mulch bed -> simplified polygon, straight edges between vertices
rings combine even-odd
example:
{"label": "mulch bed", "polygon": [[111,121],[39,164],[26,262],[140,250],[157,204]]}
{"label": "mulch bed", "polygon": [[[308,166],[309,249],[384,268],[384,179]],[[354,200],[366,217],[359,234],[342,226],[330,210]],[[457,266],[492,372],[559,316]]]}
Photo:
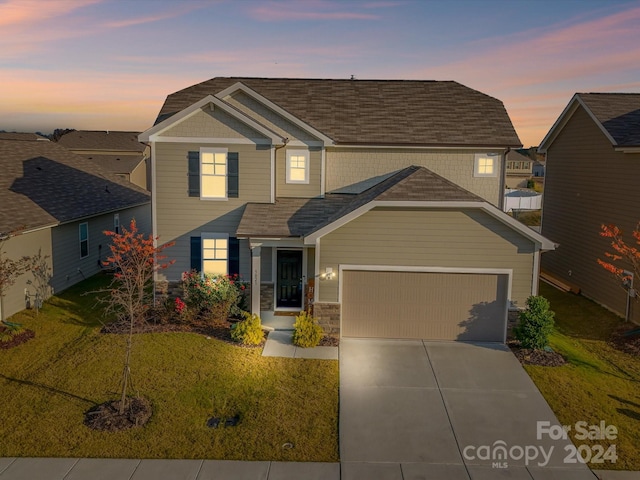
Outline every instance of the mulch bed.
{"label": "mulch bed", "polygon": [[111,401],[98,405],[89,410],[85,414],[84,424],[88,427],[97,430],[115,432],[145,425],[152,415],[152,408],[150,403],[144,398],[136,397],[127,400],[128,404],[123,413],[119,414],[120,400]]}
{"label": "mulch bed", "polygon": [[566,358],[557,352],[544,350],[538,350],[521,348],[519,342],[515,341],[509,341],[508,345],[513,353],[523,365],[531,365],[555,367],[565,365],[567,362]]}
{"label": "mulch bed", "polygon": [[628,334],[639,328],[637,325],[630,328],[628,323],[620,326],[613,332],[609,342],[613,347],[619,350],[632,355],[639,356],[640,354],[640,332],[631,334]]}
{"label": "mulch bed", "polygon": [[35,337],[35,332],[27,329],[13,336],[11,340],[7,341],[0,341],[0,349],[9,349],[17,346],[26,342],[30,339]]}

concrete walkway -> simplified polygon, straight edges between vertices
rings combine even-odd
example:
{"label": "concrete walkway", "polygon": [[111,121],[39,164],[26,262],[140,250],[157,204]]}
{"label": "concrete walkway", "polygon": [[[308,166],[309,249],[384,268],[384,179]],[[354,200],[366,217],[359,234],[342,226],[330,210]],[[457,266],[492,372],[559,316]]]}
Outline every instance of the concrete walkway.
{"label": "concrete walkway", "polygon": [[269,332],[262,354],[263,356],[272,357],[300,358],[313,359],[338,360],[338,347],[326,347],[322,346],[311,348],[303,348],[293,345],[292,338],[292,331],[287,331],[276,330]]}

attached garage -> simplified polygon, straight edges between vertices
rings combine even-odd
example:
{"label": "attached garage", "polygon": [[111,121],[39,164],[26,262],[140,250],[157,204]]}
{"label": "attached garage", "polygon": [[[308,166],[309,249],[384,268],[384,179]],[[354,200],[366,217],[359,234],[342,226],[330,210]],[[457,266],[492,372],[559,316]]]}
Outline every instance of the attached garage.
{"label": "attached garage", "polygon": [[466,272],[443,272],[355,269],[344,269],[342,273],[341,310],[341,336],[352,337],[447,340],[505,342],[507,311],[509,293],[509,273],[472,271]]}

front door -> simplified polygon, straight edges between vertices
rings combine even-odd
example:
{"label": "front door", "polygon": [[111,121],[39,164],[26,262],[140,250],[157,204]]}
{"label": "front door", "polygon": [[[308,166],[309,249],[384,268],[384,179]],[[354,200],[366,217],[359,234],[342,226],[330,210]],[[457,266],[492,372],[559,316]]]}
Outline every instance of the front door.
{"label": "front door", "polygon": [[277,250],[277,291],[276,306],[279,308],[294,308],[298,309],[302,308],[302,264],[303,252],[300,250]]}

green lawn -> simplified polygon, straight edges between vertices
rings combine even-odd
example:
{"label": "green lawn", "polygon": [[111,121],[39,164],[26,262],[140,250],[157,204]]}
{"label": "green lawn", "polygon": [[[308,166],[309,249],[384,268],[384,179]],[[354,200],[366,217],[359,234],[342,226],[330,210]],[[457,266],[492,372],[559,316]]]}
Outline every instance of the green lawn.
{"label": "green lawn", "polygon": [[[117,398],[124,357],[125,337],[99,333],[102,317],[93,297],[80,295],[105,285],[105,277],[96,276],[51,299],[37,316],[31,310],[20,313],[10,319],[36,331],[36,338],[11,350],[0,350],[0,400],[1,410],[0,456],[51,456],[139,458],[192,458],[302,461],[338,461],[338,361],[261,357],[261,349],[245,349],[192,333],[143,334],[134,336],[132,367],[134,387],[153,404],[154,414],[146,427],[114,433],[93,431],[83,425],[83,413],[94,405]],[[241,421],[237,427],[210,429],[205,424],[210,416],[230,416],[240,413]],[[287,442],[294,444],[292,449],[281,448]]]}
{"label": "green lawn", "polygon": [[580,420],[594,426],[604,420],[607,425],[615,425],[619,432],[617,440],[596,440],[592,441],[574,440],[576,446],[583,444],[599,444],[606,448],[612,444],[616,445],[618,458],[617,463],[591,464],[591,468],[640,470],[640,358],[619,351],[607,343],[612,331],[621,325],[623,320],[587,299],[568,293],[564,293],[541,282],[540,293],[550,301],[552,310],[556,312],[556,328],[551,338],[551,347],[568,357],[569,364],[562,367],[525,367],[563,425],[573,425]]}

